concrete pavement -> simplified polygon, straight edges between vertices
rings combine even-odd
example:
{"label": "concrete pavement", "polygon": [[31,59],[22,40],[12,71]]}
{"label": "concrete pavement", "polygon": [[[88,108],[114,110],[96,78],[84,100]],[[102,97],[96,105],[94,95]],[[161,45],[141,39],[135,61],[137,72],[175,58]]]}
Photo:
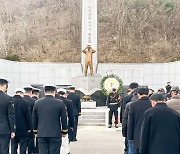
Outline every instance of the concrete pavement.
{"label": "concrete pavement", "polygon": [[76,142],[71,142],[70,147],[71,154],[124,154],[123,150],[124,148],[124,139],[121,134],[121,127],[117,129],[118,128],[109,128],[102,126],[81,126],[79,127],[78,128],[78,133],[77,137],[78,141]]}

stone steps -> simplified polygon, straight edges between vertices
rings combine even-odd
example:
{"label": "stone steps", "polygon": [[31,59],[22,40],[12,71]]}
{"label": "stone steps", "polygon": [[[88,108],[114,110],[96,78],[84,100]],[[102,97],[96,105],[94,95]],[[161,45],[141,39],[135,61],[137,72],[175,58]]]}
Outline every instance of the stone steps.
{"label": "stone steps", "polygon": [[83,111],[82,109],[81,116],[79,118],[79,125],[84,126],[106,126],[107,118],[107,110],[105,109],[101,110],[103,109],[100,110],[96,109],[84,109]]}

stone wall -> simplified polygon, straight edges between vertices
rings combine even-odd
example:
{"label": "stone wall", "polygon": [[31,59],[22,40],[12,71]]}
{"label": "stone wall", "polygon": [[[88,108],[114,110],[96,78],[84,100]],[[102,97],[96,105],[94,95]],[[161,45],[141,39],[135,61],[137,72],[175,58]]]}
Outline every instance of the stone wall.
{"label": "stone wall", "polygon": [[[67,85],[71,84],[71,78],[80,75],[82,72],[81,63],[42,63],[20,62],[14,62],[0,59],[0,77],[6,77],[11,81],[8,92],[10,95],[14,95],[14,89],[20,87],[32,84],[42,84],[53,83],[57,85]],[[115,64],[111,63],[105,64],[98,64],[98,73],[103,76],[107,74],[115,74],[119,76],[123,81],[124,85],[127,85],[132,82],[135,81],[142,85],[147,85],[152,88],[156,90],[161,87],[164,87],[167,81],[171,81],[173,85],[180,85],[180,60],[179,62],[152,64]]]}

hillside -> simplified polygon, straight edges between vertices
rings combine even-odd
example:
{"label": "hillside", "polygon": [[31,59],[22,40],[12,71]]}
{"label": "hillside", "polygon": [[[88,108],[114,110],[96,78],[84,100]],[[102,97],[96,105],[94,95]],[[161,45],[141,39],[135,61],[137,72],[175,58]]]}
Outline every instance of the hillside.
{"label": "hillside", "polygon": [[[167,62],[180,59],[180,0],[115,0],[111,1],[103,0],[98,0],[98,46],[99,62],[116,62],[120,63],[129,62],[133,62],[137,63],[142,62]],[[26,1],[22,0],[15,0],[9,1],[5,0],[1,0],[0,13],[0,55],[2,58],[8,55],[15,54],[19,56],[20,61],[36,61],[67,62],[80,62],[81,32],[81,0],[30,0]]]}

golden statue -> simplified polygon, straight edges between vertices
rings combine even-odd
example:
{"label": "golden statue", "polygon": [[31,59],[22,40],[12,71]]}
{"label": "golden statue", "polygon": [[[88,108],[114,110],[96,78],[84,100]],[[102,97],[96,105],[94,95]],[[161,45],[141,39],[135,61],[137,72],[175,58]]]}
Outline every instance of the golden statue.
{"label": "golden statue", "polygon": [[87,75],[88,65],[90,68],[90,73],[92,77],[93,75],[93,69],[92,58],[92,54],[96,52],[97,51],[93,49],[92,50],[91,45],[87,45],[85,49],[82,50],[82,52],[86,54],[85,64],[85,68],[84,71],[85,69],[84,73],[86,77]]}

